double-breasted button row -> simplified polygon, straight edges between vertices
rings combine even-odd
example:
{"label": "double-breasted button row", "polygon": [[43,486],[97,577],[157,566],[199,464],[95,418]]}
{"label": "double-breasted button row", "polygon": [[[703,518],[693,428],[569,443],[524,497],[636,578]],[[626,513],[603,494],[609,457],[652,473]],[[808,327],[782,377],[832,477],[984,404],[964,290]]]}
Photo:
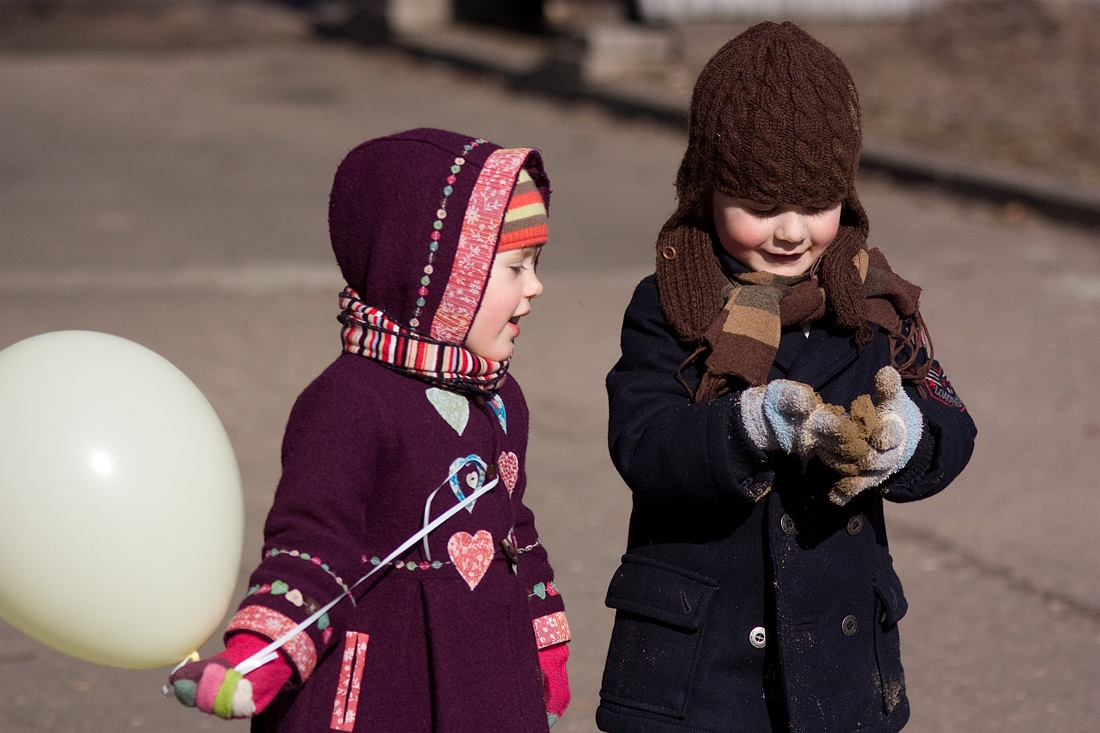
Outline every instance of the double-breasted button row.
{"label": "double-breasted button row", "polygon": [[[865,519],[860,515],[855,515],[848,521],[846,529],[849,535],[856,535],[861,532],[865,525]],[[783,532],[791,536],[796,535],[798,530],[794,519],[788,514],[783,514],[780,520],[780,526]]]}

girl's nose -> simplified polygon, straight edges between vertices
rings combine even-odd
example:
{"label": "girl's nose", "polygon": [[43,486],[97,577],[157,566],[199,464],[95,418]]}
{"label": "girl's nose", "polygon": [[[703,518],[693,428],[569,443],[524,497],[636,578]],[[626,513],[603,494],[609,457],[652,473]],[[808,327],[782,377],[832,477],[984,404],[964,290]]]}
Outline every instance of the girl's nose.
{"label": "girl's nose", "polygon": [[533,299],[542,294],[544,287],[537,275],[532,272],[531,275],[531,281],[526,289],[526,293],[525,294],[528,299]]}

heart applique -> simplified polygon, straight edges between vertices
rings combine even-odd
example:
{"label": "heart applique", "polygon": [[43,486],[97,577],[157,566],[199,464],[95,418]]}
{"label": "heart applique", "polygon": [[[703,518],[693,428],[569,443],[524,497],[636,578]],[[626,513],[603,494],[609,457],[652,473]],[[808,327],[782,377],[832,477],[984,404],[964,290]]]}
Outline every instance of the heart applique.
{"label": "heart applique", "polygon": [[[485,480],[487,465],[477,454],[472,454],[464,458],[459,458],[453,461],[449,469],[449,483],[452,491],[459,501],[465,500],[467,493],[463,486],[467,487],[472,493],[481,487]],[[476,500],[464,506],[466,510],[472,514]]]}
{"label": "heart applique", "polygon": [[533,586],[533,595],[538,597],[541,600],[545,600],[547,596],[547,592],[546,585],[543,581]]}
{"label": "heart applique", "polygon": [[493,559],[495,548],[491,534],[485,530],[480,530],[474,535],[461,531],[456,533],[449,539],[447,547],[449,556],[453,564],[473,591],[487,571]]}
{"label": "heart applique", "polygon": [[470,409],[468,400],[463,395],[433,387],[426,390],[426,396],[441,417],[460,435],[465,431],[469,418]]}
{"label": "heart applique", "polygon": [[511,452],[504,452],[499,456],[497,464],[500,475],[510,495],[511,495],[518,480],[519,474],[519,460],[515,453]]}
{"label": "heart applique", "polygon": [[507,434],[507,412],[503,401],[499,394],[495,394],[488,402],[489,405],[498,419],[505,434]]}

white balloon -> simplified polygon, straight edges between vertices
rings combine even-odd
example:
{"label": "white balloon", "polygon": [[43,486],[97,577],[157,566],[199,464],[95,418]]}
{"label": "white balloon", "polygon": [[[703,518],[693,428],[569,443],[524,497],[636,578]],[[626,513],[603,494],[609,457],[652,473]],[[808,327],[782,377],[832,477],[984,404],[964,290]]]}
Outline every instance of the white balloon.
{"label": "white balloon", "polygon": [[65,331],[34,336],[0,351],[0,617],[24,633],[68,655],[103,665],[137,669],[160,667],[178,662],[205,642],[221,625],[237,581],[243,537],[243,503],[239,467],[224,427],[198,388],[175,366],[149,349],[119,337],[88,331]]}

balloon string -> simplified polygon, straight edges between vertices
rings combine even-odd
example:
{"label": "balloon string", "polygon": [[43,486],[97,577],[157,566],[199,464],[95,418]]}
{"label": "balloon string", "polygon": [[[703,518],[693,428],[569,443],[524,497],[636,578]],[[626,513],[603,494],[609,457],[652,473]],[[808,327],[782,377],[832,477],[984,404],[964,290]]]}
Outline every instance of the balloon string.
{"label": "balloon string", "polygon": [[[473,503],[476,499],[496,486],[500,478],[494,478],[411,536],[377,565],[342,593],[296,626],[255,654],[239,663],[235,668],[241,675],[246,675],[278,657],[278,650],[305,629],[314,623],[340,601],[351,595],[352,591],[379,570],[387,566],[395,559],[422,538],[426,536],[460,510]],[[444,481],[436,491],[457,475],[457,471]]]}

